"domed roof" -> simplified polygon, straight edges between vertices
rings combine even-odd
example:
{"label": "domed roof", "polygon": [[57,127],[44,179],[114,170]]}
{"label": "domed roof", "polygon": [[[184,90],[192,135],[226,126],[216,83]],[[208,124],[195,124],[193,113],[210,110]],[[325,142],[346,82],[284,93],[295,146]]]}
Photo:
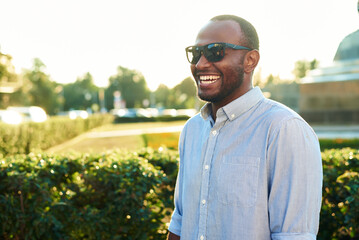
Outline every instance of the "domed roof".
{"label": "domed roof", "polygon": [[359,30],[358,30],[354,32],[345,37],[340,44],[335,55],[334,60],[335,61],[352,60],[359,59]]}

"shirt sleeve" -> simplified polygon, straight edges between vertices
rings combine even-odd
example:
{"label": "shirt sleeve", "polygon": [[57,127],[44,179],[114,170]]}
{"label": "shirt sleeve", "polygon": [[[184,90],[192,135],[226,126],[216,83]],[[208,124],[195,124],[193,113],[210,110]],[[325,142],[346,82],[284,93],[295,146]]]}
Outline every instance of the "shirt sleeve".
{"label": "shirt sleeve", "polygon": [[269,141],[267,156],[269,163],[269,195],[268,202],[269,220],[272,240],[315,240],[319,225],[319,217],[321,205],[323,172],[322,174],[322,164],[320,148],[318,138],[312,129],[304,120],[297,118],[284,120],[274,132],[272,137]]}
{"label": "shirt sleeve", "polygon": [[179,236],[181,236],[182,219],[182,195],[183,183],[182,179],[183,171],[183,160],[184,142],[186,129],[186,125],[181,133],[179,141],[179,150],[180,160],[179,171],[177,177],[175,189],[174,200],[174,209],[168,230],[173,233]]}

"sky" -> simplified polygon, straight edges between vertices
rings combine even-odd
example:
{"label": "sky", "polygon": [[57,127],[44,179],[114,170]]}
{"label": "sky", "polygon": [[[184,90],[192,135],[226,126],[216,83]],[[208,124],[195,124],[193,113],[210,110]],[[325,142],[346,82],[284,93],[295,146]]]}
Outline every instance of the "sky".
{"label": "sky", "polygon": [[0,51],[12,56],[12,62],[17,73],[21,73],[23,69],[31,69],[34,58],[39,58],[46,66],[45,72],[50,75],[52,80],[61,83],[70,83],[90,72],[96,85],[100,87],[107,87],[109,77],[115,75],[119,66],[141,72],[151,90],[155,90],[160,83],[173,87],[192,74],[185,55],[185,47],[193,44],[199,30],[212,17],[223,14],[232,14],[240,16],[251,22],[257,30],[259,36],[261,57],[257,71],[261,70],[262,78],[271,74],[288,79],[293,78],[292,73],[295,61],[318,59],[321,67],[330,65],[340,42],[345,36],[359,28],[359,15],[357,9],[357,0],[201,0],[60,0],[0,0]]}

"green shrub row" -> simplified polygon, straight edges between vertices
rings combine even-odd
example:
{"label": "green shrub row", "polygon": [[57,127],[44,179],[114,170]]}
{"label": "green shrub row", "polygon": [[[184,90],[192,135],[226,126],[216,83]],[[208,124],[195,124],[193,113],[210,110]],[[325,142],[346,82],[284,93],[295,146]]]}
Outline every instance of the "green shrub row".
{"label": "green shrub row", "polygon": [[165,239],[166,233],[166,226],[164,220],[171,212],[172,206],[173,184],[177,169],[177,154],[173,152],[155,152],[147,150],[139,153],[112,152],[98,155],[86,155],[70,154],[66,156],[58,156],[43,154],[34,154],[11,156],[0,161],[0,239]]}
{"label": "green shrub row", "polygon": [[5,155],[20,154],[27,154],[35,150],[44,150],[61,143],[74,137],[93,128],[104,124],[113,122],[114,118],[111,114],[95,114],[86,119],[78,118],[73,120],[65,117],[53,117],[42,123],[28,122],[17,125],[11,125],[3,123],[0,123],[0,155],[7,156]]}
{"label": "green shrub row", "polygon": [[359,239],[359,149],[343,148],[345,149],[336,149],[326,150],[322,152],[324,180],[323,181],[323,197],[320,221],[320,226],[318,239],[323,240],[332,239],[330,240],[353,239]]}
{"label": "green shrub row", "polygon": [[[169,219],[173,206],[173,193],[178,167],[178,151],[164,149],[154,150],[148,148],[137,152],[112,151],[96,155],[88,155],[70,154],[57,156],[44,154],[34,154],[11,156],[0,160],[0,239],[165,239],[166,233],[166,223]],[[346,148],[326,150],[322,152],[324,176],[322,206],[318,239],[323,240],[356,239],[359,235],[359,150]]]}
{"label": "green shrub row", "polygon": [[323,151],[327,149],[349,148],[359,149],[359,140],[358,138],[350,139],[342,139],[339,138],[335,139],[319,139],[320,143],[321,150]]}

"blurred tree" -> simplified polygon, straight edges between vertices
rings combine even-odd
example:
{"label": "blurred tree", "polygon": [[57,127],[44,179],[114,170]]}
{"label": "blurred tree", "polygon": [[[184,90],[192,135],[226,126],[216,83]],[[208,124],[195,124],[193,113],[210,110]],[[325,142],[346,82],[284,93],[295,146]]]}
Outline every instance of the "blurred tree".
{"label": "blurred tree", "polygon": [[46,67],[40,59],[36,58],[33,62],[33,66],[31,70],[25,70],[24,79],[25,77],[25,86],[19,91],[20,95],[26,95],[29,97],[28,101],[23,102],[24,105],[33,105],[41,107],[49,114],[55,114],[59,111],[60,107],[60,99],[58,95],[55,90],[58,85],[56,82],[50,80],[50,76],[45,73],[44,70]]}
{"label": "blurred tree", "polygon": [[164,84],[160,84],[154,93],[155,94],[155,98],[156,106],[158,107],[169,108],[170,89],[165,85]]}
{"label": "blurred tree", "polygon": [[271,74],[266,78],[266,80],[261,83],[261,87],[264,88],[265,88],[270,85],[275,85],[285,82],[285,81],[280,78],[279,75],[273,76],[275,75]]}
{"label": "blurred tree", "polygon": [[275,83],[275,79],[273,75],[271,74],[270,74],[267,79],[266,84],[267,85],[274,84]]}
{"label": "blurred tree", "polygon": [[169,99],[169,105],[173,108],[179,109],[184,108],[196,108],[196,104],[200,100],[198,100],[196,95],[197,91],[195,81],[190,77],[186,78],[182,82],[177,85],[170,91],[171,93]]}
{"label": "blurred tree", "polygon": [[14,67],[12,63],[11,62],[12,58],[10,55],[4,54],[0,52],[0,83],[11,82],[17,82],[17,76],[15,73]]}
{"label": "blurred tree", "polygon": [[275,77],[272,76],[274,80],[268,81],[272,83],[267,83],[262,89],[263,92],[271,99],[282,103],[296,111],[300,110],[298,105],[300,96],[299,91],[299,84],[295,81],[280,81],[279,79],[275,80]]}
{"label": "blurred tree", "polygon": [[150,92],[144,77],[139,71],[131,70],[121,66],[117,67],[117,74],[109,78],[109,86],[106,90],[105,94],[106,104],[107,109],[114,109],[114,93],[118,91],[121,95],[122,100],[125,104],[125,107],[130,108],[138,108],[144,106],[144,100],[149,100]]}
{"label": "blurred tree", "polygon": [[318,67],[319,63],[320,62],[315,59],[311,60],[313,61],[301,60],[295,62],[295,66],[293,72],[296,78],[296,80],[298,80],[306,76],[307,72],[307,71],[315,69]]}
{"label": "blurred tree", "polygon": [[265,96],[271,99],[282,103],[286,105],[296,111],[298,111],[299,93],[299,84],[294,80],[289,80],[281,79],[279,75],[273,76],[275,75],[270,74],[262,84],[261,88]]}
{"label": "blurred tree", "polygon": [[80,109],[85,110],[89,109],[96,110],[98,109],[98,95],[99,89],[94,83],[92,75],[88,71],[83,77],[79,78],[73,83],[67,84],[63,86],[64,108],[67,111],[73,109]]}
{"label": "blurred tree", "polygon": [[15,68],[11,62],[12,58],[10,55],[4,54],[0,51],[0,108],[4,108],[8,107],[11,103],[12,93],[17,90],[21,87],[21,82],[19,81],[20,79],[15,72]]}
{"label": "blurred tree", "polygon": [[262,71],[261,67],[257,67],[259,68],[255,71],[253,78],[253,84],[254,86],[258,86],[262,88],[264,85],[264,81],[262,79]]}

